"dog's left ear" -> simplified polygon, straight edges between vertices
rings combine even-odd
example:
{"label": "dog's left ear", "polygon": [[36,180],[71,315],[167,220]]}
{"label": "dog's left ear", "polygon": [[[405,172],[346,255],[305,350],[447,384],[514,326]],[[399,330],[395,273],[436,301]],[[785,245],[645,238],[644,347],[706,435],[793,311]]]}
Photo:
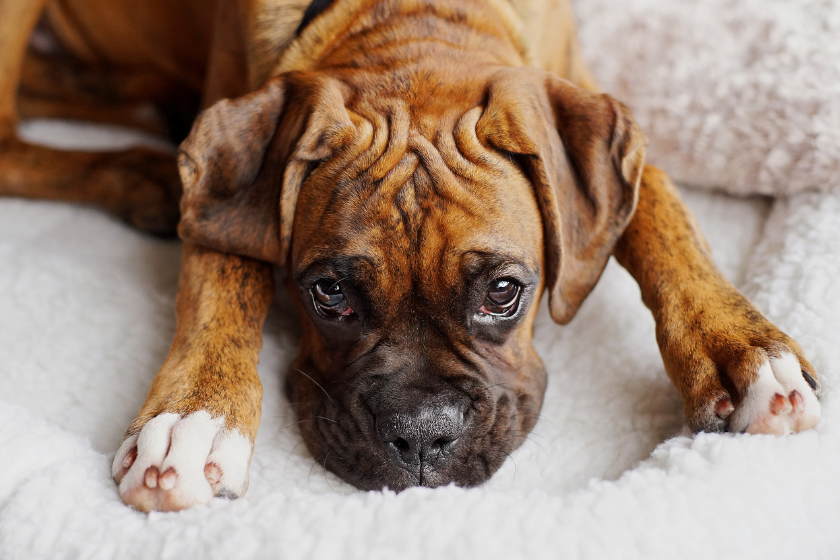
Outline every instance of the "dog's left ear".
{"label": "dog's left ear", "polygon": [[551,74],[528,68],[502,70],[491,82],[486,108],[477,126],[478,137],[486,144],[521,157],[535,187],[543,221],[547,288],[550,295],[550,310],[553,319],[562,325],[570,321],[599,278],[617,241],[634,213],[643,165],[646,140],[627,107],[607,95],[589,92]]}

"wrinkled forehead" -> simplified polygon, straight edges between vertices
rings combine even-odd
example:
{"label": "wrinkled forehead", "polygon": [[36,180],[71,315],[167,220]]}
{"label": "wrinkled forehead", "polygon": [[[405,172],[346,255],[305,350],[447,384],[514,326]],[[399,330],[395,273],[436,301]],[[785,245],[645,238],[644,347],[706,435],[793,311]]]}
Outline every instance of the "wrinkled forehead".
{"label": "wrinkled forehead", "polygon": [[298,275],[315,263],[343,262],[352,257],[362,267],[368,266],[381,281],[403,284],[407,277],[453,281],[474,268],[508,260],[539,271],[542,258],[542,225],[533,187],[512,158],[481,146],[475,139],[467,146],[454,129],[449,137],[438,132],[430,140],[416,131],[408,131],[405,149],[397,152],[387,150],[366,169],[349,178],[349,171],[358,161],[335,160],[322,163],[304,184],[296,212],[292,251],[292,271]]}

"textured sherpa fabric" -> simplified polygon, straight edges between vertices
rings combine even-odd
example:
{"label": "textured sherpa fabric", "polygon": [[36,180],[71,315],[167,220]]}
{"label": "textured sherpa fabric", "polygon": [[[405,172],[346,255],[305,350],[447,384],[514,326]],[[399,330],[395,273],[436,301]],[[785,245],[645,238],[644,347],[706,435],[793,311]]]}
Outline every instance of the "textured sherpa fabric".
{"label": "textured sherpa fabric", "polygon": [[[684,189],[722,269],[782,328],[799,340],[823,378],[823,422],[811,432],[788,437],[729,435],[685,436],[681,401],[666,377],[654,341],[652,321],[631,278],[613,262],[570,326],[558,328],[541,309],[534,342],[550,374],[543,415],[527,441],[484,487],[361,493],[329,474],[304,450],[291,409],[281,395],[282,377],[297,345],[296,322],[282,293],[270,312],[259,371],[265,388],[263,419],[251,468],[251,484],[247,497],[177,513],[143,515],[123,506],[108,472],[111,458],[166,353],[172,334],[180,244],[149,239],[88,208],[0,199],[0,559],[105,558],[235,559],[240,558],[594,558],[836,558],[840,547],[840,405],[835,388],[840,377],[840,145],[839,6],[832,2],[761,0],[623,0],[577,0],[582,42],[603,89],[628,102],[651,140],[650,158],[681,180],[705,188],[722,187],[734,193],[793,193],[812,188],[831,192],[806,192],[772,202]],[[31,123],[25,133],[64,146],[123,146],[137,139],[121,131]]]}
{"label": "textured sherpa fabric", "polygon": [[[824,382],[823,420],[814,431],[788,437],[712,434],[686,437],[681,402],[665,374],[654,339],[654,324],[631,277],[613,261],[573,322],[565,328],[552,324],[544,306],[537,319],[535,344],[550,374],[543,414],[529,438],[482,488],[411,489],[402,493],[359,492],[325,471],[302,446],[293,411],[281,394],[282,378],[297,345],[296,322],[282,293],[270,311],[259,370],[265,390],[262,422],[251,467],[251,485],[246,497],[176,513],[141,514],[122,505],[108,468],[123,432],[141,406],[152,377],[164,358],[173,332],[180,244],[147,238],[94,210],[62,204],[0,199],[0,560],[76,559],[343,559],[584,558],[589,559],[836,558],[840,547],[840,405],[835,388],[840,374],[840,194],[804,194],[772,204],[765,199],[738,200],[722,194],[684,190],[725,274],[750,294],[768,315],[803,344]],[[91,130],[34,123],[24,132],[55,142],[95,145]],[[112,131],[98,141],[113,145],[127,139]]]}
{"label": "textured sherpa fabric", "polygon": [[676,180],[697,186],[722,188],[733,194],[790,194],[807,189],[836,190],[840,184],[840,2],[825,0],[575,0],[584,55],[601,87],[629,105],[651,142],[648,160],[668,170]]}

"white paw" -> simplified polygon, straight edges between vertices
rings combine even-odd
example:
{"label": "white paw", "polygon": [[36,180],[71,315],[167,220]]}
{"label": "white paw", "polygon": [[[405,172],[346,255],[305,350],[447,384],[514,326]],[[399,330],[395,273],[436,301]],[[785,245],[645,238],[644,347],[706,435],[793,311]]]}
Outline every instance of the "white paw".
{"label": "white paw", "polygon": [[760,367],[757,378],[748,389],[746,397],[733,413],[730,422],[730,431],[737,432],[760,433],[783,435],[813,428],[818,424],[821,412],[820,405],[811,387],[804,379],[799,360],[793,353],[783,353],[779,358],[771,358]]}
{"label": "white paw", "polygon": [[224,417],[213,418],[205,411],[199,411],[182,418],[178,413],[164,413],[150,420],[139,433],[126,438],[117,452],[112,467],[112,475],[119,485],[119,493],[125,503],[141,511],[175,511],[206,503],[216,496],[234,498],[243,496],[248,486],[248,469],[252,448],[250,440],[238,431],[224,428]]}

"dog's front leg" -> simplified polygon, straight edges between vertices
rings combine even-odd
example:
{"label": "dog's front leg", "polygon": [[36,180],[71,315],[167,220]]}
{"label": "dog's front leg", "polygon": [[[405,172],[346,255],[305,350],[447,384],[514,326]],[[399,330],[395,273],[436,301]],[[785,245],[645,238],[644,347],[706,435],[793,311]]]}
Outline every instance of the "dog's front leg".
{"label": "dog's front leg", "polygon": [[141,412],[129,428],[114,460],[113,475],[125,503],[141,511],[163,511],[178,510],[209,501],[215,496],[238,497],[246,491],[248,484],[248,467],[260,418],[262,389],[257,372],[262,326],[273,295],[272,267],[262,262],[226,254],[186,243],[177,302],[177,324],[175,337],[166,361],[156,376]]}
{"label": "dog's front leg", "polygon": [[681,201],[674,186],[665,173],[648,165],[643,174],[637,211],[615,249],[615,256],[640,284],[643,300],[655,317],[657,338],[667,373],[683,397],[687,423],[693,431],[725,431],[784,434],[813,428],[819,420],[820,408],[816,395],[820,388],[817,375],[798,344],[771,323],[723,277],[712,261],[710,251],[691,214]]}

